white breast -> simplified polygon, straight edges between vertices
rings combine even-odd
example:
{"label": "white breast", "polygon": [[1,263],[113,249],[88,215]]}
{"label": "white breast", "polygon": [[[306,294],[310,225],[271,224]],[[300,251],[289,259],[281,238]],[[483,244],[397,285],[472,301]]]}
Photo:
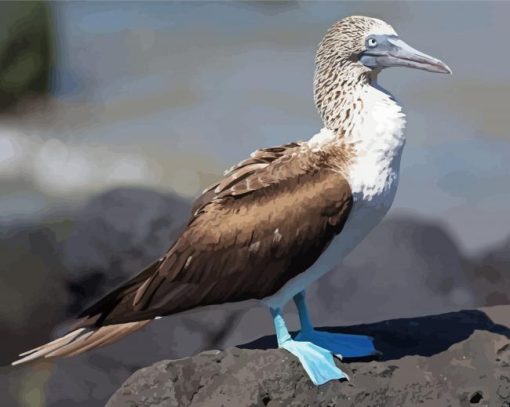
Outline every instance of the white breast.
{"label": "white breast", "polygon": [[[305,289],[313,282],[340,263],[347,254],[380,222],[391,206],[398,186],[400,159],[405,140],[403,133],[406,119],[400,107],[388,93],[376,87],[368,87],[363,98],[364,107],[355,119],[353,130],[345,140],[354,145],[357,157],[346,173],[353,195],[353,207],[344,228],[312,267],[290,281],[276,294],[263,300],[265,304],[272,307],[281,307],[296,294]],[[307,142],[313,150],[334,139],[334,134],[328,130],[323,130]]]}
{"label": "white breast", "polygon": [[392,205],[398,186],[401,154],[405,143],[403,132],[405,124],[405,117],[400,107],[388,93],[376,87],[365,88],[364,110],[355,118],[356,122],[346,140],[354,145],[356,153],[354,162],[348,169],[347,176],[353,196],[353,207],[344,228],[321,257],[330,268],[335,266],[344,257],[380,222]]}
{"label": "white breast", "polygon": [[365,88],[364,110],[354,118],[353,130],[346,136],[346,142],[353,143],[356,153],[356,158],[347,175],[352,190],[355,203],[368,203],[381,198],[385,199],[386,195],[397,186],[398,180],[401,152],[405,142],[403,131],[405,124],[405,116],[402,112],[400,107],[389,94],[376,87],[369,87]]}

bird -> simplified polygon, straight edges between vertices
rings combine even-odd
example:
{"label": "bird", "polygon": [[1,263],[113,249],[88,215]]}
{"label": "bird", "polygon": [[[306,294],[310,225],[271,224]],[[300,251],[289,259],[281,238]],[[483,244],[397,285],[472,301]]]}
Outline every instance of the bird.
{"label": "bird", "polygon": [[[309,139],[256,150],[249,157],[226,171],[223,178],[205,190],[194,202],[189,220],[181,234],[164,255],[82,312],[67,335],[19,355],[13,365],[40,359],[74,355],[112,342],[145,326],[154,319],[212,305],[251,300],[268,308],[273,320],[278,346],[296,356],[314,385],[349,378],[334,362],[334,357],[364,357],[377,354],[372,337],[328,332],[315,329],[308,312],[305,293],[309,285],[336,267],[349,252],[381,221],[392,205],[399,182],[401,156],[405,143],[404,130],[406,119],[401,107],[393,96],[378,84],[378,75],[388,67],[405,67],[438,73],[452,74],[450,68],[440,60],[414,49],[400,38],[391,25],[379,19],[362,16],[349,16],[333,24],[320,42],[315,60],[314,101],[324,127]],[[299,333],[293,337],[287,328],[282,309],[291,299],[296,303],[301,327]]]}

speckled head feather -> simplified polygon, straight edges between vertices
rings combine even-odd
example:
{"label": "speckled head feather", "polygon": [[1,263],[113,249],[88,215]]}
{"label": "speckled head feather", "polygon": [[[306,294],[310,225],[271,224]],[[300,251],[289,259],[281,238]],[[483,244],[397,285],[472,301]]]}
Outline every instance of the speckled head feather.
{"label": "speckled head feather", "polygon": [[[336,62],[355,62],[355,55],[365,49],[365,39],[370,35],[397,35],[393,27],[381,20],[362,16],[351,16],[338,21],[329,28],[319,46],[316,62],[319,65],[330,60],[330,58],[334,58]],[[361,68],[364,65],[359,64]]]}
{"label": "speckled head feather", "polygon": [[378,72],[367,67],[359,61],[358,56],[365,48],[365,39],[371,35],[396,35],[395,30],[388,24],[378,19],[360,16],[350,16],[339,21],[331,26],[320,43],[316,57],[316,67],[314,85],[314,96],[316,105],[326,127],[337,133],[350,124],[350,119],[346,114],[349,104],[356,109],[356,101],[352,97],[361,86],[366,85],[375,80]]}

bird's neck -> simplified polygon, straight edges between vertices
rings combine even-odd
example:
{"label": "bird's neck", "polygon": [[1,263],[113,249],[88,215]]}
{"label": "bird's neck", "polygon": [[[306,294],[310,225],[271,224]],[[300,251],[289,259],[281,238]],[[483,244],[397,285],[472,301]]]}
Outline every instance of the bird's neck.
{"label": "bird's neck", "polygon": [[378,167],[384,164],[392,165],[395,159],[399,160],[400,154],[405,141],[403,130],[405,125],[405,117],[399,105],[390,94],[378,86],[375,76],[354,76],[346,75],[345,77],[331,78],[331,82],[325,82],[316,76],[316,85],[315,100],[324,123],[324,129],[318,134],[308,141],[312,149],[321,150],[352,147],[354,154],[369,157]]}
{"label": "bird's neck", "polygon": [[374,88],[379,89],[377,85],[377,74],[368,74],[364,72],[360,72],[343,70],[338,73],[327,69],[321,70],[320,68],[316,70],[314,86],[314,95],[316,106],[326,128],[341,138],[351,129],[354,123],[366,110],[365,100],[367,96]]}

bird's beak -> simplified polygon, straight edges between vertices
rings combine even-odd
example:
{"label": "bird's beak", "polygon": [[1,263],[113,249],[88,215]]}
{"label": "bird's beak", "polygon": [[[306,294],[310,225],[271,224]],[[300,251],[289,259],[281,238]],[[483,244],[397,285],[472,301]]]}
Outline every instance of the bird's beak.
{"label": "bird's beak", "polygon": [[452,74],[451,69],[442,61],[419,51],[415,49],[397,37],[386,37],[375,49],[365,51],[360,59],[362,63],[372,68],[403,67],[408,67],[438,73],[443,73]]}
{"label": "bird's beak", "polygon": [[452,72],[448,66],[440,60],[419,51],[415,49],[400,39],[398,38],[391,38],[387,41],[394,46],[390,50],[386,58],[385,63],[389,66],[401,66],[414,68],[437,73],[444,73],[451,74]]}

